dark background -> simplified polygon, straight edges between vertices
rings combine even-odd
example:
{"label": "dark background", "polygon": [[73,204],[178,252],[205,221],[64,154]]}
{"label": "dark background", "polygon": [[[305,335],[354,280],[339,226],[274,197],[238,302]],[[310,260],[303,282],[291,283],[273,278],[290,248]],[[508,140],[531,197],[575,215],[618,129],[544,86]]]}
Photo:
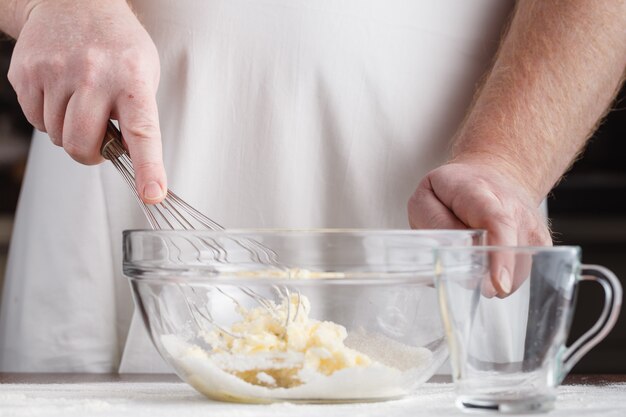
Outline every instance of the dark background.
{"label": "dark background", "polygon": [[[571,244],[582,246],[584,263],[603,265],[614,271],[626,285],[626,162],[626,88],[621,93],[612,111],[591,140],[586,151],[549,197],[549,212],[557,244]],[[6,78],[13,42],[0,40],[0,289],[3,276],[13,217],[25,166],[32,128],[25,119],[18,105],[13,91]],[[626,313],[623,312],[616,327],[606,340],[584,357],[573,371],[581,373],[626,373]],[[602,292],[597,284],[583,283],[580,288],[571,336],[572,340],[591,327],[599,315],[603,300]]]}

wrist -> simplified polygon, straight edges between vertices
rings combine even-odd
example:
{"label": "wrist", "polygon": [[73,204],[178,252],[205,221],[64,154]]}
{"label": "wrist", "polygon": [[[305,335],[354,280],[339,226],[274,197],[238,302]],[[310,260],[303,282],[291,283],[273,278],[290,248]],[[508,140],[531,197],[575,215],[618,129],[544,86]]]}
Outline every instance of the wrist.
{"label": "wrist", "polygon": [[529,172],[514,161],[513,159],[494,151],[472,150],[464,150],[453,155],[448,161],[449,164],[455,163],[472,165],[479,167],[489,175],[490,174],[506,177],[511,184],[517,188],[538,206],[550,190],[545,190],[542,186],[534,181],[534,175],[529,175]]}

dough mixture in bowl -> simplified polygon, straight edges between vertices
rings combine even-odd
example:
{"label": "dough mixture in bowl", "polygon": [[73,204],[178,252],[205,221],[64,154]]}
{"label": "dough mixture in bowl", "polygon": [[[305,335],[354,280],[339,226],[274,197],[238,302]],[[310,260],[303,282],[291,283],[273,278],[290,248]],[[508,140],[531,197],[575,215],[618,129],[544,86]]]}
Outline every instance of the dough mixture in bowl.
{"label": "dough mixture in bowl", "polygon": [[271,309],[261,306],[248,309],[238,305],[236,310],[242,318],[227,328],[215,326],[210,330],[202,330],[197,337],[188,340],[173,334],[161,336],[161,344],[185,379],[199,391],[211,398],[234,401],[263,401],[286,400],[319,401],[353,401],[391,399],[406,395],[411,387],[420,381],[420,377],[433,361],[433,354],[429,349],[406,345],[376,333],[368,333],[362,329],[348,333],[345,327],[334,322],[317,320],[310,317],[311,305],[306,296],[298,294],[287,294],[279,304],[273,304]]}

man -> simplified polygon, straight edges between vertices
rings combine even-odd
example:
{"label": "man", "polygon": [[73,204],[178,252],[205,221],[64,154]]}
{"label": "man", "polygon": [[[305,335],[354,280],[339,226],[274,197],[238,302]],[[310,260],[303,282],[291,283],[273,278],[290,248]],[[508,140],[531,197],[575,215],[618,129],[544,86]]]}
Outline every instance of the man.
{"label": "man", "polygon": [[[118,119],[137,172],[137,189],[147,204],[161,201],[167,188],[164,164],[180,195],[229,227],[404,227],[406,202],[417,184],[408,206],[409,224],[415,228],[486,228],[493,245],[549,245],[552,239],[538,206],[579,152],[612,101],[626,66],[626,1],[518,1],[496,57],[492,52],[511,6],[500,1],[442,2],[427,5],[407,2],[334,2],[280,1],[270,4],[239,1],[141,0],[132,2],[140,21],[125,1],[1,0],[0,28],[17,40],[8,77],[30,122],[77,161],[87,165],[100,163],[99,147],[107,120]],[[150,370],[154,362],[145,358],[145,338],[130,320],[132,307],[124,279],[119,274],[119,231],[141,225],[139,214],[109,166],[89,170],[73,164],[41,140],[34,142],[16,221],[0,321],[1,369],[20,371],[64,370],[73,371]],[[489,295],[506,296],[518,285],[505,258],[484,290]],[[476,82],[491,60],[492,64],[455,135],[451,155],[444,152]]]}

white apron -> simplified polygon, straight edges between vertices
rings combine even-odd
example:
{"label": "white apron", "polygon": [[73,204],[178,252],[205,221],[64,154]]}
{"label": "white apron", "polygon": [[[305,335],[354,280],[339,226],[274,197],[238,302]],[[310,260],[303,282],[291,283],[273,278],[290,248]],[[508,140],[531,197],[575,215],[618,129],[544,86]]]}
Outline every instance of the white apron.
{"label": "white apron", "polygon": [[[448,143],[469,102],[475,84],[491,58],[511,2],[488,0],[426,2],[409,0],[271,0],[133,0],[133,5],[159,49],[162,71],[158,98],[166,167],[170,185],[179,195],[227,227],[317,227],[408,228],[406,203],[422,176],[443,161]],[[127,280],[121,273],[121,230],[148,227],[128,189],[109,162],[93,168],[77,164],[39,132],[34,139],[15,224],[0,315],[0,371],[64,372],[168,371],[152,346],[134,310]]]}

